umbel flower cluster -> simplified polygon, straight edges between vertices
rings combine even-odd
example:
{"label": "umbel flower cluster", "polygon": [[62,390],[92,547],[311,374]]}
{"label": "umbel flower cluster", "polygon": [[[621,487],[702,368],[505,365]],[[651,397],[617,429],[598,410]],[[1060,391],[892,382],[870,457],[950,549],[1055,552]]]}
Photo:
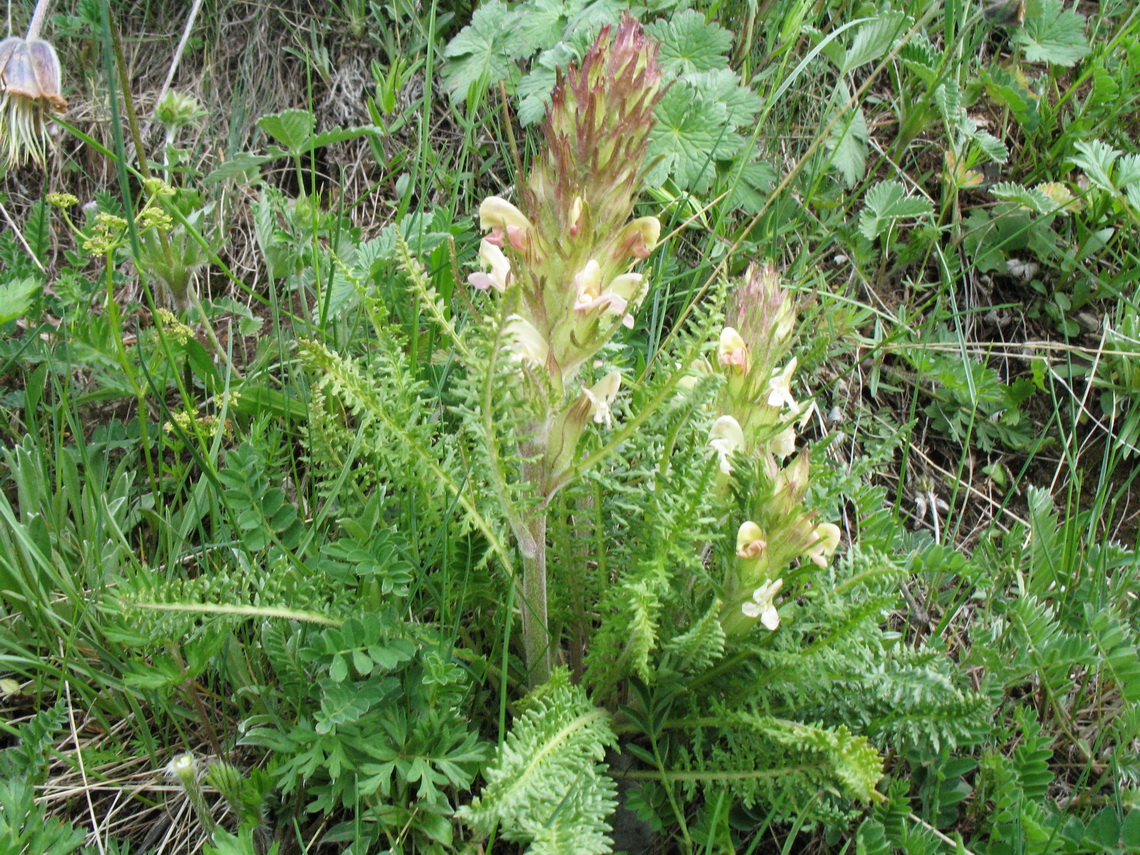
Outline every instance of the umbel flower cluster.
{"label": "umbel flower cluster", "polygon": [[797,425],[810,413],[792,395],[792,380],[797,365],[795,357],[785,361],[794,326],[794,310],[774,268],[753,266],[734,293],[728,312],[728,324],[721,333],[717,358],[727,381],[719,403],[719,415],[710,432],[709,445],[716,451],[721,471],[726,479],[736,466],[754,466],[758,468],[757,486],[748,509],[748,518],[738,523],[735,559],[725,577],[721,623],[729,634],[745,632],[758,621],[771,632],[778,628],[780,619],[776,599],[783,586],[782,571],[799,558],[824,567],[840,543],[841,530],[832,523],[817,523],[814,515],[804,511],[802,504],[809,482],[809,459],[806,449],[795,455]]}

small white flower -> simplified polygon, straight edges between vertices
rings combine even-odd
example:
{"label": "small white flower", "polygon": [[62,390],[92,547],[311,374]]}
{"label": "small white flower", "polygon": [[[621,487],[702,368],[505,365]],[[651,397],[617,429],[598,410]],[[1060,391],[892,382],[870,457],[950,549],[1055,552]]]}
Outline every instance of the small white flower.
{"label": "small white flower", "polygon": [[767,402],[771,407],[782,408],[785,404],[794,412],[798,412],[798,405],[792,395],[790,387],[791,378],[797,366],[797,360],[794,356],[782,370],[776,372],[769,381]]}
{"label": "small white flower", "polygon": [[725,474],[730,474],[732,470],[731,455],[744,445],[744,437],[742,429],[738,422],[731,416],[722,416],[716,420],[710,431],[708,445],[716,450],[721,471]]}
{"label": "small white flower", "polygon": [[774,602],[782,587],[783,583],[782,579],[773,580],[765,579],[764,583],[754,591],[752,602],[745,602],[742,606],[743,613],[749,618],[758,618],[768,631],[774,631],[779,627],[780,617]]}
{"label": "small white flower", "polygon": [[583,391],[591,406],[591,414],[594,421],[600,424],[604,423],[608,429],[612,427],[612,418],[611,405],[620,389],[621,375],[617,370],[611,372],[593,386]]}

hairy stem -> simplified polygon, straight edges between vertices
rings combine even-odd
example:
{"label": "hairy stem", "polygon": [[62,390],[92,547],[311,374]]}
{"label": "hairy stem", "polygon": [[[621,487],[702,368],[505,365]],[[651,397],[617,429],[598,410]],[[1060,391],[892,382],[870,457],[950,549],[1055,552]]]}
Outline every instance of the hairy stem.
{"label": "hairy stem", "polygon": [[526,522],[528,536],[525,545],[520,537],[523,568],[521,599],[524,645],[529,681],[532,687],[543,684],[549,679],[552,668],[551,640],[548,625],[546,561],[546,542],[547,510],[539,507]]}

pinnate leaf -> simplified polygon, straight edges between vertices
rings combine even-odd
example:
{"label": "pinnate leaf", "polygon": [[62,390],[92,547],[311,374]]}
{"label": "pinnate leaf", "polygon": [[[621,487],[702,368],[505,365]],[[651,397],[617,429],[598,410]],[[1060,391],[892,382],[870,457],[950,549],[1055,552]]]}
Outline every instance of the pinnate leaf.
{"label": "pinnate leaf", "polygon": [[908,197],[901,182],[895,181],[885,181],[877,184],[868,191],[865,198],[865,206],[860,218],[860,231],[870,241],[885,234],[895,224],[903,220],[929,219],[933,212],[933,207],[929,200],[913,197]]}

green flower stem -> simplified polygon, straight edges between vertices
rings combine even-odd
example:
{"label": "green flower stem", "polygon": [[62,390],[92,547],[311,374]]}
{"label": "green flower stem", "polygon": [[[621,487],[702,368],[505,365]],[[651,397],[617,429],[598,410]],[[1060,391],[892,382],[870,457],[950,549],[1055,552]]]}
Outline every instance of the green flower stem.
{"label": "green flower stem", "polygon": [[529,681],[533,688],[548,681],[552,670],[551,640],[548,623],[546,559],[547,510],[537,509],[527,521],[526,539],[519,538],[523,567],[523,573],[521,590],[522,601],[523,638]]}

